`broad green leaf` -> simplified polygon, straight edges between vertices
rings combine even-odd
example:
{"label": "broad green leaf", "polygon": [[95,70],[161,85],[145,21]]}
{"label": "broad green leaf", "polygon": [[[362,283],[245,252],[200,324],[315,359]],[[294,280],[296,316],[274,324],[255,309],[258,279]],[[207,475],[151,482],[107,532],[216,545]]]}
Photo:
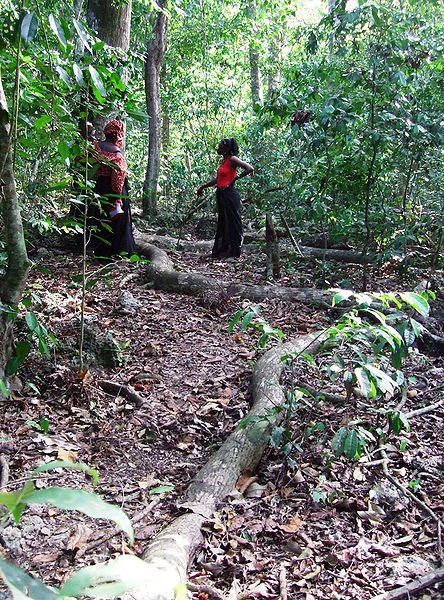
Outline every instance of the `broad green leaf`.
{"label": "broad green leaf", "polygon": [[336,292],[332,300],[332,306],[335,306],[345,300],[348,300],[354,294],[352,291],[348,290],[341,290],[337,292]]}
{"label": "broad green leaf", "polygon": [[55,487],[38,490],[33,492],[26,497],[27,504],[44,504],[48,503],[62,509],[71,510],[77,510],[93,518],[97,518],[108,519],[114,522],[127,534],[132,544],[134,540],[134,532],[130,521],[125,513],[118,507],[106,502],[96,494],[76,489]]}
{"label": "broad green leaf", "polygon": [[331,443],[332,449],[335,455],[338,456],[342,455],[344,450],[344,443],[348,433],[348,429],[345,427],[341,427],[336,433],[333,438]]}
{"label": "broad green leaf", "polygon": [[34,483],[28,480],[22,488],[14,492],[0,492],[0,504],[4,505],[11,513],[16,523],[19,523],[22,514],[26,507],[26,502],[27,498],[35,489]]}
{"label": "broad green leaf", "polygon": [[58,143],[57,148],[60,155],[64,160],[70,156],[70,148],[66,141],[63,140]]}
{"label": "broad green leaf", "polygon": [[102,78],[98,71],[91,65],[89,65],[88,68],[92,81],[93,85],[102,97],[106,97],[107,93],[103,83]]}
{"label": "broad green leaf", "polygon": [[117,558],[106,563],[86,567],[80,570],[68,579],[60,589],[60,593],[68,597],[82,597],[84,596],[106,598],[115,598],[132,589],[144,586],[149,587],[152,582],[152,571],[144,561],[132,555],[128,554]]}
{"label": "broad green leaf", "polygon": [[38,321],[36,315],[32,312],[31,311],[26,313],[25,320],[30,331],[34,332],[38,326]]}
{"label": "broad green leaf", "polygon": [[425,317],[428,316],[430,308],[429,304],[425,298],[419,294],[414,292],[405,292],[400,294],[401,299],[407,304],[416,310],[420,314]]}
{"label": "broad green leaf", "polygon": [[393,394],[394,390],[397,386],[395,381],[386,373],[373,365],[369,364],[365,367],[377,381],[379,389],[384,393],[389,392],[387,393]]}
{"label": "broad green leaf", "polygon": [[56,591],[45,585],[39,580],[32,577],[25,571],[13,563],[4,560],[0,557],[0,572],[4,581],[12,593],[14,600],[23,600],[27,599],[38,600],[55,600],[60,597]]}
{"label": "broad green leaf", "polygon": [[248,311],[243,318],[241,323],[241,327],[242,331],[246,331],[251,321],[256,315],[257,314],[253,311]]}
{"label": "broad green leaf", "polygon": [[157,486],[149,490],[149,494],[151,495],[155,495],[165,493],[174,490],[174,485],[163,485],[161,486]]}
{"label": "broad green leaf", "polygon": [[8,398],[9,396],[9,391],[7,386],[5,382],[1,377],[0,380],[0,392],[4,398]]}
{"label": "broad green leaf", "polygon": [[55,69],[59,75],[61,79],[65,82],[69,89],[73,88],[73,83],[71,78],[70,76],[65,69],[60,66],[56,66]]}
{"label": "broad green leaf", "polygon": [[357,366],[354,370],[358,384],[363,394],[368,398],[372,397],[373,389],[367,373],[363,368]]}
{"label": "broad green leaf", "polygon": [[99,476],[98,471],[94,469],[83,463],[78,463],[67,461],[60,460],[58,461],[51,461],[47,463],[41,465],[32,471],[33,474],[38,474],[44,472],[49,471],[60,468],[64,468],[84,471],[86,473],[91,477],[93,481],[93,485],[97,485]]}
{"label": "broad green leaf", "polygon": [[53,14],[49,14],[49,24],[51,29],[58,39],[61,45],[65,48],[67,43],[64,31],[61,25],[59,20]]}
{"label": "broad green leaf", "polygon": [[418,322],[415,319],[411,318],[410,321],[412,328],[414,333],[417,338],[421,336],[424,330],[423,326]]}
{"label": "broad green leaf", "polygon": [[76,82],[79,87],[83,87],[84,83],[83,73],[81,69],[78,64],[74,62],[73,65],[73,70]]}
{"label": "broad green leaf", "polygon": [[43,115],[37,119],[34,124],[35,129],[41,129],[45,128],[48,123],[51,122],[52,118],[50,115]]}
{"label": "broad green leaf", "polygon": [[90,46],[87,32],[86,31],[82,24],[77,20],[73,18],[73,24],[83,44],[89,52],[92,52],[91,46]]}
{"label": "broad green leaf", "polygon": [[20,29],[20,35],[24,43],[27,44],[31,42],[35,36],[38,28],[38,19],[37,15],[33,12],[26,14],[23,18]]}
{"label": "broad green leaf", "polygon": [[353,428],[348,432],[344,442],[344,447],[343,452],[346,457],[350,459],[354,458],[358,449],[358,437],[357,433]]}

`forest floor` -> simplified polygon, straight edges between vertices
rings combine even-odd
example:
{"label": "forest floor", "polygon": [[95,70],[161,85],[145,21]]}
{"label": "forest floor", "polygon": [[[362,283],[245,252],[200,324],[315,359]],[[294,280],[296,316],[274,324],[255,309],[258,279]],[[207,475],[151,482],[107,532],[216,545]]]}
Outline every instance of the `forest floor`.
{"label": "forest floor", "polygon": [[[76,569],[127,552],[140,554],[157,533],[180,512],[175,505],[191,479],[250,409],[250,380],[257,358],[265,351],[257,348],[258,332],[236,328],[231,336],[227,329],[235,311],[252,304],[244,300],[186,296],[154,290],[143,283],[144,266],[121,260],[104,273],[102,264],[91,259],[88,265],[92,286],[86,297],[86,324],[113,335],[124,355],[120,366],[104,368],[92,363],[79,375],[80,256],[64,250],[42,248],[36,253],[28,287],[37,317],[58,340],[50,361],[34,352],[19,374],[23,385],[1,406],[1,451],[10,468],[8,490],[16,490],[39,463],[57,458],[83,462],[99,471],[100,479],[95,491],[110,502],[120,505],[135,522],[136,541],[133,546],[107,522],[92,520],[77,512],[35,505],[27,509],[19,526],[9,520],[0,532],[1,553],[51,585],[59,585]],[[414,497],[407,497],[384,477],[379,453],[370,442],[360,461],[336,457],[331,450],[332,435],[351,419],[364,427],[376,421],[374,401],[354,397],[340,404],[305,396],[287,425],[295,445],[290,458],[270,445],[256,473],[244,473],[230,496],[204,527],[205,542],[196,555],[189,576],[195,586],[212,585],[227,600],[258,598],[282,600],[343,599],[368,600],[387,589],[398,587],[438,567],[443,552],[437,537],[437,520],[444,515],[444,405],[409,419],[411,430],[396,435],[385,430],[390,472]],[[403,368],[410,387],[401,409],[405,413],[443,400],[444,357],[429,357],[414,349]],[[263,318],[290,338],[327,327],[337,318],[337,312],[269,299],[259,304]],[[169,253],[178,270],[198,272],[226,280],[264,284],[265,255],[245,255],[236,263],[212,262],[207,255]],[[301,260],[288,266],[278,285],[360,288],[361,267]],[[371,272],[370,290],[412,290],[426,275],[416,270],[401,277],[390,266]],[[93,490],[91,480],[81,472],[59,471],[40,475],[35,486],[64,485]],[[341,390],[306,362],[298,365],[298,381],[337,395]],[[99,383],[102,379],[132,385],[145,402],[139,407],[121,395],[105,393]],[[409,597],[444,598],[443,583]],[[287,371],[283,383],[293,389],[295,372]],[[442,318],[442,300],[431,306],[435,317]],[[212,600],[209,590],[193,593],[192,598]],[[392,397],[385,406],[399,406],[400,397]],[[327,367],[330,357],[324,353],[320,362]],[[414,498],[429,506],[428,514]]]}

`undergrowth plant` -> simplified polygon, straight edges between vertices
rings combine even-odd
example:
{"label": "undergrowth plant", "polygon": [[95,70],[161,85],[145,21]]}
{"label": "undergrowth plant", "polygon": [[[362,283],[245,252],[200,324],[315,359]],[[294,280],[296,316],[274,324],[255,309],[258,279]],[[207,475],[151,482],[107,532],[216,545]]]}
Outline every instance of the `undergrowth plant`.
{"label": "undergrowth plant", "polygon": [[[151,572],[144,561],[131,554],[126,554],[106,562],[82,568],[69,577],[60,588],[47,586],[40,580],[29,575],[26,571],[15,564],[0,557],[0,573],[15,600],[61,600],[84,597],[115,598],[132,589],[149,586]],[[0,491],[0,504],[7,509],[2,518],[2,526],[11,516],[18,525],[27,507],[34,504],[40,505],[48,504],[64,510],[76,510],[96,519],[107,519],[113,521],[128,537],[130,542],[134,543],[134,532],[130,520],[122,509],[105,501],[95,493],[77,489],[62,487],[48,487],[37,490],[34,481],[41,474],[63,468],[81,470],[90,476],[94,486],[98,481],[98,472],[82,463],[75,463],[67,461],[53,461],[44,464],[34,470],[22,487],[12,492]],[[187,600],[186,585],[181,583],[175,590],[175,600]]]}
{"label": "undergrowth plant", "polygon": [[[390,433],[398,435],[411,429],[406,415],[393,403],[395,399],[406,395],[409,382],[403,371],[403,364],[423,330],[423,326],[411,315],[416,313],[423,317],[429,314],[429,300],[436,296],[430,291],[419,294],[414,292],[358,294],[348,290],[339,290],[333,295],[332,306],[336,307],[346,301],[349,306],[335,324],[323,332],[324,341],[318,354],[314,356],[305,352],[283,355],[281,359],[290,371],[292,383],[286,393],[286,400],[283,405],[271,408],[264,415],[250,415],[240,423],[241,428],[256,422],[253,435],[262,435],[269,430],[269,444],[280,451],[287,466],[293,468],[297,465],[296,455],[301,452],[303,440],[315,436],[326,438],[325,422],[315,420],[306,425],[302,440],[295,440],[291,422],[298,412],[309,410],[315,412],[318,401],[328,401],[328,395],[319,390],[314,392],[311,386],[305,387],[296,382],[294,372],[301,360],[307,361],[320,375],[324,372],[333,383],[341,382],[344,387],[343,403],[351,402],[357,397],[372,401],[373,405],[369,407],[371,425],[351,421],[335,433],[330,443],[334,455],[356,460]],[[261,316],[257,306],[240,310],[233,317],[229,325],[231,334],[238,323],[243,331],[250,327],[261,334],[257,347],[263,349],[270,340],[283,341],[283,332],[268,324]]]}

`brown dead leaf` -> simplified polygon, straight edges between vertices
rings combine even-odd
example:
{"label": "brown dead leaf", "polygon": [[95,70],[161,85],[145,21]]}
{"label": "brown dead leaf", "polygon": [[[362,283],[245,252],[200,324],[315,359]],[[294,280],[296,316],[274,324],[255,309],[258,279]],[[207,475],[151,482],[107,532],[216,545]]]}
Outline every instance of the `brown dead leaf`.
{"label": "brown dead leaf", "polygon": [[279,526],[280,529],[288,533],[294,533],[299,530],[303,522],[301,518],[297,515],[296,515],[290,519],[287,523],[280,525]]}
{"label": "brown dead leaf", "polygon": [[63,461],[71,462],[75,462],[77,458],[77,457],[76,453],[71,450],[66,450],[62,448],[58,448],[57,458]]}
{"label": "brown dead leaf", "polygon": [[72,550],[81,550],[86,544],[92,533],[92,529],[81,523],[78,523],[75,530],[71,536],[67,543],[67,549]]}
{"label": "brown dead leaf", "polygon": [[252,483],[257,481],[257,476],[253,476],[250,472],[246,472],[246,473],[241,475],[238,480],[235,487],[242,494],[247,490]]}

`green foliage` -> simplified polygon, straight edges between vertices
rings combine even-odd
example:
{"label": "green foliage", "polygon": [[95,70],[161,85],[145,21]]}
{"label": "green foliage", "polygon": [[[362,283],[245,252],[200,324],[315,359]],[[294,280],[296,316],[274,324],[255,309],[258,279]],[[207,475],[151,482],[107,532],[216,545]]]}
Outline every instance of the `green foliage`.
{"label": "green foliage", "polygon": [[258,348],[263,349],[271,342],[282,341],[284,337],[283,333],[280,329],[272,327],[267,321],[260,316],[260,307],[257,306],[247,307],[248,308],[241,309],[234,314],[229,324],[228,333],[232,334],[236,326],[239,324],[243,332],[249,329],[259,332],[260,336],[257,343]]}
{"label": "green foliage", "polygon": [[[132,555],[125,555],[101,564],[82,568],[73,575],[59,588],[48,587],[16,565],[0,558],[0,572],[14,599],[21,600],[27,599],[42,600],[89,597],[114,598],[134,588],[148,585],[153,575],[144,561]],[[18,524],[26,507],[31,504],[50,504],[62,509],[81,511],[91,517],[111,520],[128,535],[130,541],[134,542],[134,534],[132,526],[126,514],[119,508],[102,500],[98,495],[77,489],[55,487],[36,489],[33,480],[28,480],[21,488],[14,492],[0,492],[0,504],[6,507]],[[33,478],[42,473],[62,468],[81,470],[92,477],[95,484],[98,480],[98,472],[82,463],[71,463],[67,461],[53,461],[36,468],[32,473]],[[184,598],[183,586],[178,587],[176,598]]]}

